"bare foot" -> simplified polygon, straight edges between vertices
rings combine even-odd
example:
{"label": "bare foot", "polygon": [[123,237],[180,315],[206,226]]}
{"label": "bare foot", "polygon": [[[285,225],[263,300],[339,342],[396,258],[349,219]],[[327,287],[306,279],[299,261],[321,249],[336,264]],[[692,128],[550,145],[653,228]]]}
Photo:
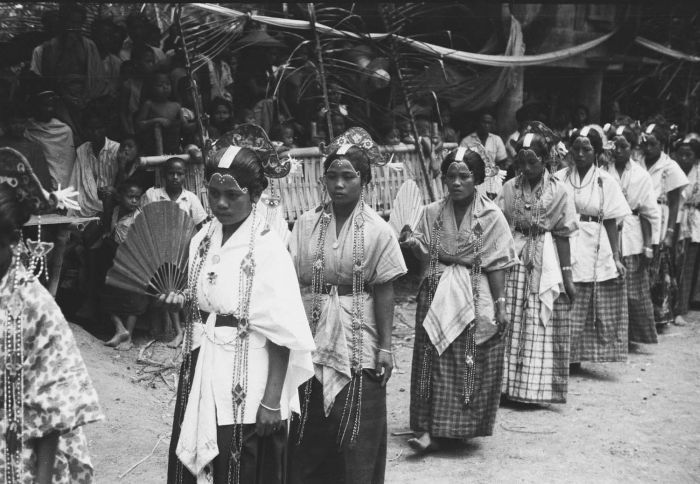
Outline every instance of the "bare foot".
{"label": "bare foot", "polygon": [[687,323],[684,318],[680,315],[677,315],[674,320],[673,323],[674,325],[679,326],[685,326],[688,324]]}
{"label": "bare foot", "polygon": [[132,342],[131,337],[128,337],[128,339],[120,343],[115,349],[119,351],[126,351],[131,350],[134,346]]}
{"label": "bare foot", "polygon": [[176,335],[171,342],[167,343],[167,346],[171,348],[177,348],[182,344],[183,340],[183,333],[181,332],[177,334]]}
{"label": "bare foot", "polygon": [[124,331],[125,332],[120,332],[115,334],[113,338],[103,343],[106,347],[107,346],[115,348],[125,341],[130,341],[130,336],[128,332]]}
{"label": "bare foot", "polygon": [[439,445],[431,438],[429,433],[425,431],[421,436],[417,438],[413,438],[408,440],[408,444],[412,449],[418,453],[423,454],[439,450]]}

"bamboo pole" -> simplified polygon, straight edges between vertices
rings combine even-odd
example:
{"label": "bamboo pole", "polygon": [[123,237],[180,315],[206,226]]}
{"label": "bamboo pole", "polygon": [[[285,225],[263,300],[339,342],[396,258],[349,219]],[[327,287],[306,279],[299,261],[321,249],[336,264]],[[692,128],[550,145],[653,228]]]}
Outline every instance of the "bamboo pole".
{"label": "bamboo pole", "polygon": [[330,109],[330,104],[328,99],[328,95],[324,63],[320,37],[316,28],[316,18],[315,7],[313,3],[308,3],[308,9],[310,20],[310,28],[314,39],[320,77],[324,106],[326,112],[326,116],[328,140],[330,142],[334,137],[332,126],[332,117]]}

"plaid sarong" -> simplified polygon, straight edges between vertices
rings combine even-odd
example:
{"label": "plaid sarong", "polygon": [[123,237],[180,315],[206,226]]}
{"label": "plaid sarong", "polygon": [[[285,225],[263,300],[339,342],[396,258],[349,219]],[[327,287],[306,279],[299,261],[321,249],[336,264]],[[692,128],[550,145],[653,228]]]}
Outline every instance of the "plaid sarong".
{"label": "plaid sarong", "polygon": [[654,312],[651,300],[650,291],[649,276],[647,270],[641,264],[643,255],[638,254],[624,257],[624,264],[627,269],[626,278],[628,300],[629,322],[629,341],[638,343],[653,344],[658,343],[657,333],[654,318]]}
{"label": "plaid sarong", "polygon": [[623,362],[627,360],[628,346],[628,325],[629,321],[627,299],[627,293],[624,279],[618,278],[598,283],[596,300],[593,301],[593,283],[575,283],[576,289],[576,297],[571,312],[571,351],[570,362],[577,363],[582,361],[603,362]]}
{"label": "plaid sarong", "polygon": [[566,403],[569,368],[570,334],[569,312],[570,306],[567,296],[562,295],[555,301],[552,318],[546,327],[542,326],[540,319],[540,310],[541,302],[538,294],[528,290],[528,303],[526,321],[522,321],[527,270],[522,264],[518,264],[509,271],[506,287],[508,317],[510,322],[508,331],[505,337],[504,370],[502,393],[511,400],[529,403]]}
{"label": "plaid sarong", "polygon": [[428,311],[428,286],[425,281],[421,286],[417,298],[416,323],[411,379],[410,426],[412,430],[419,432],[429,432],[432,437],[440,437],[460,439],[492,435],[496,414],[500,400],[500,391],[503,372],[503,340],[496,336],[475,348],[476,371],[473,396],[469,404],[464,405],[464,370],[465,366],[466,330],[438,358],[436,350],[429,351],[432,355],[432,363],[430,396],[427,400],[418,395],[419,382],[425,349],[432,345],[423,327],[423,322]]}
{"label": "plaid sarong", "polygon": [[694,295],[697,290],[696,280],[698,272],[696,268],[700,244],[696,243],[692,243],[690,239],[685,239],[677,243],[681,245],[682,252],[676,263],[676,273],[679,274],[678,281],[678,291],[674,314],[677,315],[683,315],[687,313],[691,299],[691,294]]}
{"label": "plaid sarong", "polygon": [[649,269],[650,275],[650,291],[653,307],[655,322],[660,325],[671,323],[674,319],[673,310],[677,296],[677,281],[675,268],[672,263],[672,249],[663,246],[656,250]]}

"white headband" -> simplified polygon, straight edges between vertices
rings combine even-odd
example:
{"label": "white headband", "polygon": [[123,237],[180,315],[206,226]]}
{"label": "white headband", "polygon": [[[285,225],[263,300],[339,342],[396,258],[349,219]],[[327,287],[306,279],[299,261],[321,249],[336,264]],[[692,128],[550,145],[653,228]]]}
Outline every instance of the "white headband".
{"label": "white headband", "polygon": [[460,148],[459,146],[455,154],[455,161],[460,162],[462,162],[467,150],[467,147],[465,147],[461,146]]}
{"label": "white headband", "polygon": [[524,148],[529,148],[531,144],[534,137],[534,133],[527,133],[524,138],[523,145]]}
{"label": "white headband", "polygon": [[590,126],[584,126],[580,132],[580,136],[586,137],[588,134],[590,130]]}
{"label": "white headband", "polygon": [[354,146],[355,145],[349,144],[342,144],[338,149],[336,153],[338,155],[345,155],[350,148]]}
{"label": "white headband", "polygon": [[616,131],[616,135],[620,136],[623,135],[624,130],[625,126],[619,126]]}
{"label": "white headband", "polygon": [[241,149],[241,147],[232,145],[228,147],[222,156],[218,164],[218,168],[223,168],[228,169],[237,155]]}
{"label": "white headband", "polygon": [[647,134],[652,134],[653,130],[654,130],[656,125],[653,123],[647,127],[647,128],[645,132]]}
{"label": "white headband", "polygon": [[606,123],[603,127],[604,132],[605,131],[607,131],[611,128],[611,124],[610,123]]}

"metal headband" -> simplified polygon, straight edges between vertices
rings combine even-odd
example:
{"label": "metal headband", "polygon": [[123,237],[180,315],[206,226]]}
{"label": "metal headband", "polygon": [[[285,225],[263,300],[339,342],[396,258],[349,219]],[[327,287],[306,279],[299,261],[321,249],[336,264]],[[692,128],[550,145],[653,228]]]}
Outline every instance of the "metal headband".
{"label": "metal headband", "polygon": [[230,145],[226,150],[222,156],[218,164],[218,168],[222,168],[226,169],[230,168],[231,165],[236,156],[242,148],[240,146],[236,146]]}
{"label": "metal headband", "polygon": [[625,126],[619,126],[616,131],[616,135],[618,136],[622,136],[625,128]]}
{"label": "metal headband", "polygon": [[653,130],[654,131],[656,125],[655,123],[651,123],[647,128],[645,132],[647,134],[652,134]]}
{"label": "metal headband", "polygon": [[459,160],[461,161],[454,161],[449,165],[448,170],[454,166],[459,170],[460,167],[464,167],[470,177],[473,173],[469,168],[465,161]]}
{"label": "metal headband", "polygon": [[338,149],[336,153],[338,155],[345,155],[350,148],[354,146],[353,144],[349,144],[345,143],[347,144],[342,144]]}
{"label": "metal headband", "polygon": [[524,138],[523,145],[524,148],[528,148],[530,147],[534,137],[534,133],[527,133]]}
{"label": "metal headband", "polygon": [[458,162],[463,162],[464,157],[468,148],[466,147],[462,146],[458,147],[456,152],[455,155],[455,161]]}
{"label": "metal headband", "polygon": [[580,136],[586,137],[588,134],[590,130],[590,126],[586,126],[582,128],[580,132]]}
{"label": "metal headband", "polygon": [[217,172],[212,174],[208,182],[210,184],[213,182],[223,183],[228,182],[232,182],[235,188],[239,191],[243,193],[248,193],[248,187],[241,187],[237,181],[235,177],[230,174],[222,174]]}
{"label": "metal headband", "polygon": [[[335,166],[341,168],[343,167],[347,167],[359,175],[361,173],[357,170],[355,168],[350,161],[345,158],[338,158],[333,161],[329,167],[329,168]],[[353,145],[348,145],[351,146]]]}

